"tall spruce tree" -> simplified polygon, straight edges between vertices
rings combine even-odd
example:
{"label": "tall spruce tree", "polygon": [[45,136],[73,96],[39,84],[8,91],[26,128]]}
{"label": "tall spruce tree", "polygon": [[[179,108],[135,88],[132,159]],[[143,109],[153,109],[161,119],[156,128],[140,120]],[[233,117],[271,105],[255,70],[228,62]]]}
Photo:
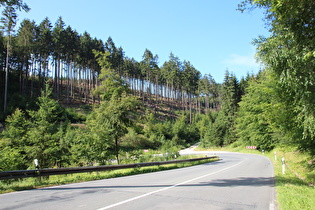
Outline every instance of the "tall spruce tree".
{"label": "tall spruce tree", "polygon": [[0,6],[5,6],[3,7],[9,6],[14,7],[15,10],[23,10],[27,12],[30,10],[29,6],[21,0],[1,0],[0,2]]}
{"label": "tall spruce tree", "polygon": [[94,113],[87,119],[87,127],[91,134],[92,140],[96,143],[90,146],[95,148],[99,153],[104,154],[99,158],[95,157],[99,162],[103,162],[111,158],[111,155],[115,156],[118,163],[120,162],[119,156],[120,148],[120,140],[128,131],[128,127],[133,125],[134,120],[134,116],[136,109],[139,104],[138,100],[134,97],[130,95],[130,91],[125,81],[121,79],[119,75],[111,68],[110,57],[110,52],[95,52],[98,61],[102,69],[99,78],[101,81],[101,85],[96,89],[95,93],[102,95],[103,100],[99,106],[95,108]]}
{"label": "tall spruce tree", "polygon": [[17,19],[17,15],[14,7],[12,6],[7,6],[3,12],[2,13],[3,17],[1,19],[1,23],[3,24],[1,28],[6,35],[7,41],[6,46],[7,48],[6,53],[6,57],[5,75],[5,80],[4,99],[4,105],[3,110],[5,114],[7,110],[7,107],[8,91],[9,73],[9,58],[11,51],[11,36],[13,31],[16,24]]}
{"label": "tall spruce tree", "polygon": [[47,76],[48,78],[49,72],[49,60],[52,53],[52,45],[53,47],[52,38],[52,26],[50,21],[47,17],[39,24],[38,29],[38,33],[36,43],[38,49],[40,64],[40,73],[39,75],[41,79],[42,77],[41,83],[43,87],[44,85],[44,81]]}
{"label": "tall spruce tree", "polygon": [[27,140],[28,144],[26,148],[29,160],[38,159],[40,167],[45,168],[52,167],[56,165],[56,164],[60,165],[61,158],[63,154],[61,147],[62,147],[61,140],[65,130],[68,122],[65,115],[64,110],[61,106],[56,100],[52,99],[52,89],[47,86],[45,90],[41,91],[41,95],[38,99],[38,110],[32,111],[27,111],[30,116],[30,122],[27,134]]}
{"label": "tall spruce tree", "polygon": [[226,71],[226,73],[223,84],[222,84],[220,93],[222,102],[221,110],[219,111],[218,115],[213,123],[209,125],[204,137],[201,142],[203,146],[222,146],[227,145],[236,141],[235,124],[236,115],[238,108],[238,104],[241,98],[239,89],[238,82],[235,76]]}

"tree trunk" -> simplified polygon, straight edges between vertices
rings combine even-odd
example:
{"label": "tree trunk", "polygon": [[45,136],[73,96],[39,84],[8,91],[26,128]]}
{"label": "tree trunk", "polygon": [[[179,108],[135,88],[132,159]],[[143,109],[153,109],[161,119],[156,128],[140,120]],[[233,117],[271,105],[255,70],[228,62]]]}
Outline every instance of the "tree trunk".
{"label": "tree trunk", "polygon": [[188,98],[189,102],[189,106],[190,118],[190,124],[192,124],[192,105],[191,94],[189,94],[189,100]]}
{"label": "tree trunk", "polygon": [[70,86],[69,88],[70,84],[70,68],[71,62],[68,62],[67,65],[67,76],[66,91],[66,103],[69,104]]}
{"label": "tree trunk", "polygon": [[6,113],[7,105],[8,91],[8,87],[9,71],[9,47],[10,43],[8,38],[7,47],[6,63],[5,76],[5,86],[4,101],[4,116]]}
{"label": "tree trunk", "polygon": [[119,157],[119,150],[118,139],[119,138],[115,137],[115,154],[117,162],[117,164],[120,164]]}

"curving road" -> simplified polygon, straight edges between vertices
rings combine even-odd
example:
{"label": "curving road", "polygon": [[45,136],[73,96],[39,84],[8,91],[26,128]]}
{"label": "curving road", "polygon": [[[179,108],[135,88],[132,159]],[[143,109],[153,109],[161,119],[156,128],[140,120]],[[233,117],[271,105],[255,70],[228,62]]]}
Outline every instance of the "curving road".
{"label": "curving road", "polygon": [[[159,172],[95,181],[65,185],[26,191],[4,194],[0,195],[0,209],[59,209],[131,209],[233,209],[259,209],[266,210],[275,208],[274,203],[275,195],[274,184],[273,167],[270,161],[265,156],[247,154],[233,153],[218,153],[220,161],[191,167]],[[180,153],[192,153],[189,149]]]}

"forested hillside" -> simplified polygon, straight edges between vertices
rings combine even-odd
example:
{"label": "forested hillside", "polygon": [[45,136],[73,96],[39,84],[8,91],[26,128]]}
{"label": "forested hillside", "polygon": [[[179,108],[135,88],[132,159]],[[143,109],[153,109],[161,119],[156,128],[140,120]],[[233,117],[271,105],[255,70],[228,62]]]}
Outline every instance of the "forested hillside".
{"label": "forested hillside", "polygon": [[94,165],[95,164],[110,164],[115,159],[119,163],[127,159],[139,157],[143,150],[154,149],[172,155],[176,154],[178,149],[200,142],[201,147],[236,145],[255,146],[259,149],[270,150],[279,145],[294,145],[305,151],[315,154],[315,78],[314,19],[315,3],[305,0],[297,2],[292,0],[275,1],[271,0],[254,1],[248,0],[238,5],[241,11],[258,7],[266,10],[266,22],[272,34],[269,38],[261,37],[253,41],[257,48],[257,56],[264,68],[256,75],[249,75],[239,80],[227,70],[222,84],[217,84],[210,74],[204,76],[187,60],[182,61],[171,52],[167,62],[159,65],[158,56],[145,48],[141,62],[128,57],[122,47],[117,47],[111,37],[105,41],[94,38],[87,32],[79,34],[71,26],[67,26],[60,17],[54,25],[46,18],[40,24],[30,20],[24,20],[16,31],[12,30],[16,20],[16,6],[6,6],[2,18],[3,30],[0,37],[0,66],[0,88],[1,120],[5,128],[0,134],[0,171],[31,168],[33,159],[38,159],[41,167]]}
{"label": "forested hillside", "polygon": [[[6,67],[6,57],[8,57],[8,69],[10,76],[8,80],[8,94],[5,114],[12,113],[16,105],[16,97],[38,97],[47,80],[52,84],[55,99],[69,104],[74,101],[78,101],[91,104],[99,103],[99,98],[93,91],[99,84],[100,67],[95,56],[95,52],[108,52],[111,68],[127,83],[135,95],[144,98],[154,96],[156,101],[162,101],[163,97],[169,101],[176,101],[179,105],[189,110],[192,105],[200,109],[215,109],[219,107],[218,90],[217,85],[210,75],[202,75],[189,61],[182,61],[170,52],[169,61],[158,66],[158,55],[153,55],[149,49],[144,49],[143,60],[139,61],[127,57],[121,47],[117,48],[110,36],[105,43],[97,38],[92,38],[88,32],[79,35],[71,26],[66,26],[61,16],[53,26],[47,18],[39,24],[29,20],[23,20],[16,33],[10,35],[9,54],[5,49],[1,50],[1,66]],[[3,33],[0,40],[2,46],[6,46],[8,34]],[[4,72],[1,72],[1,80],[4,81]],[[0,99],[2,105],[4,97]],[[1,118],[5,118],[2,113]],[[2,85],[7,84],[3,81]]]}
{"label": "forested hillside", "polygon": [[[224,84],[217,84],[211,75],[203,75],[188,61],[182,61],[171,52],[168,60],[159,66],[158,57],[149,50],[144,48],[142,60],[138,61],[127,57],[122,47],[117,47],[110,36],[105,42],[96,38],[92,38],[88,32],[79,35],[71,26],[67,26],[60,17],[54,25],[46,18],[39,24],[29,20],[24,20],[15,32],[12,28],[6,28],[1,35],[1,64],[6,71],[1,71],[1,104],[4,108],[1,116],[5,129],[1,134],[1,170],[25,169],[32,165],[32,159],[38,159],[42,167],[101,164],[107,164],[115,158],[118,163],[133,154],[137,154],[145,149],[157,149],[175,155],[179,148],[188,146],[204,139],[204,145],[226,145],[236,140],[234,136],[230,140],[228,136],[232,136],[232,129],[218,133],[218,140],[209,140],[209,129],[217,117],[224,101],[234,101],[228,107],[233,106],[233,116],[242,93],[240,85],[235,76],[227,71]],[[3,23],[15,22],[15,7],[6,7],[3,14]],[[223,130],[231,126],[231,120],[222,115],[219,121],[225,123]],[[241,83],[247,83],[243,79]]]}

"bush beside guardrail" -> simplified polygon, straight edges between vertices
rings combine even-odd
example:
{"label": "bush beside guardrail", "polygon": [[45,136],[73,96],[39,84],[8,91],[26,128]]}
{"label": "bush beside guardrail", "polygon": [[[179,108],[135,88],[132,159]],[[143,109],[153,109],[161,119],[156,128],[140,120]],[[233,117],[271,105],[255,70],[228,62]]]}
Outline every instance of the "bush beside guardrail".
{"label": "bush beside guardrail", "polygon": [[0,172],[0,180],[15,179],[21,178],[36,177],[46,176],[53,175],[69,174],[78,173],[95,172],[102,171],[106,171],[122,169],[136,168],[150,166],[155,166],[171,164],[178,163],[198,161],[219,158],[216,156],[212,156],[208,157],[189,159],[180,160],[164,161],[154,162],[136,163],[132,164],[112,165],[93,166],[85,167],[81,167],[59,168],[50,168],[44,169],[26,170],[8,171]]}

